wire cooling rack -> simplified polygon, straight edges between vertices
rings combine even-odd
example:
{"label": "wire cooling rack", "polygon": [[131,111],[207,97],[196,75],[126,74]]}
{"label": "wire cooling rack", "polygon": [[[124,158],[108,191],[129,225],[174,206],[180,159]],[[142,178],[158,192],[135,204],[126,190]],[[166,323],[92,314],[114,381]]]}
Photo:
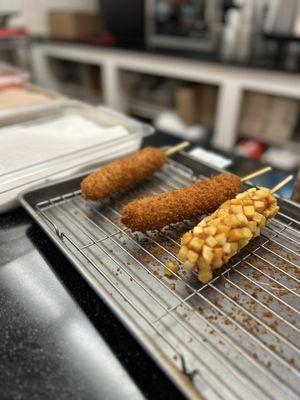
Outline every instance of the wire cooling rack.
{"label": "wire cooling rack", "polygon": [[206,284],[199,283],[196,275],[181,269],[173,279],[165,276],[164,269],[168,260],[178,263],[177,254],[181,235],[193,226],[192,222],[176,224],[159,231],[133,234],[119,222],[123,205],[137,197],[142,197],[181,187],[196,180],[207,178],[207,169],[197,163],[197,173],[185,165],[169,159],[162,171],[157,173],[149,180],[128,191],[101,202],[89,202],[83,199],[78,188],[81,179],[29,193],[22,198],[23,204],[101,296],[112,308],[178,386],[191,398],[224,399],[300,399],[300,237],[299,208],[280,200],[282,210],[262,232],[261,236],[255,239],[218,272],[212,281]]}

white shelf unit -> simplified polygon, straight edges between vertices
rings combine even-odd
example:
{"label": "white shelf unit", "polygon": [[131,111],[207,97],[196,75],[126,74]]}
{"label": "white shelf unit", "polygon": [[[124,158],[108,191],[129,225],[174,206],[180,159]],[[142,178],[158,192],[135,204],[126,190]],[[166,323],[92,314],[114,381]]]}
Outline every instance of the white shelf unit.
{"label": "white shelf unit", "polygon": [[217,85],[219,89],[216,118],[213,139],[213,145],[223,150],[231,150],[235,144],[238,136],[238,126],[243,90],[255,91],[278,96],[285,96],[291,98],[300,99],[300,75],[297,74],[226,65],[196,60],[185,59],[173,56],[151,54],[142,52],[71,44],[41,44],[33,43],[32,48],[32,64],[36,81],[43,86],[60,91],[59,86],[49,67],[49,57],[78,62],[100,65],[102,74],[102,95],[104,104],[117,110],[122,111],[126,109],[126,95],[122,90],[120,70],[153,74],[159,76],[180,79],[187,81]]}

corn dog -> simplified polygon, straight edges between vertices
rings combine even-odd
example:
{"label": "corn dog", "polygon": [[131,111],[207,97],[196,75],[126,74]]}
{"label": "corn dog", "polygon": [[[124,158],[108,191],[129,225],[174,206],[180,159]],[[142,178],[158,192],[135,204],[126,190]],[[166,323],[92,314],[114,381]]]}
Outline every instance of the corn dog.
{"label": "corn dog", "polygon": [[170,224],[185,220],[194,219],[205,213],[211,212],[215,210],[225,201],[233,197],[239,192],[242,185],[242,180],[236,176],[225,173],[223,173],[204,181],[198,182],[183,188],[142,199],[135,200],[129,203],[124,207],[121,222],[133,231],[144,231],[158,229]]}
{"label": "corn dog", "polygon": [[108,197],[121,190],[123,190],[147,178],[160,169],[161,169],[165,162],[166,154],[160,149],[152,147],[147,147],[132,156],[128,157],[112,162],[86,177],[81,183],[82,195],[86,198],[92,200],[99,200]]}
{"label": "corn dog", "polygon": [[276,199],[270,189],[264,188],[259,189],[251,188],[245,192],[238,194],[234,199],[229,200],[222,204],[220,208],[211,215],[205,218],[192,230],[184,234],[181,239],[181,247],[177,257],[184,263],[185,268],[189,270],[198,269],[198,279],[203,283],[209,282],[213,276],[213,270],[221,267],[225,264],[253,238],[259,235],[262,227],[266,226],[269,220],[277,213],[279,208]]}

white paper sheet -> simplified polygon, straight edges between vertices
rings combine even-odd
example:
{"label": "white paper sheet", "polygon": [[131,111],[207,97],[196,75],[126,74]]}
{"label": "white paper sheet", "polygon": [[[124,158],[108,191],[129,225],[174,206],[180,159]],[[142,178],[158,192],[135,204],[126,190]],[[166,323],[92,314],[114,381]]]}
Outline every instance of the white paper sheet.
{"label": "white paper sheet", "polygon": [[95,123],[81,116],[75,115],[69,115],[46,121],[37,125],[22,125],[0,129],[0,175],[8,173],[18,169],[22,169],[34,164],[45,161],[91,146],[100,144],[110,140],[119,138],[128,135],[127,131],[123,126],[107,127],[101,127]]}

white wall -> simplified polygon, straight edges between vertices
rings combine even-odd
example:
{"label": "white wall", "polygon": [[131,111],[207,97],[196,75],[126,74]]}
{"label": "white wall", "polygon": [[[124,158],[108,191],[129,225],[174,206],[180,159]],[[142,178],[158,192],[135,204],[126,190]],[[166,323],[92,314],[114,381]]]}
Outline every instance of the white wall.
{"label": "white wall", "polygon": [[20,15],[12,20],[11,26],[16,26],[25,25],[33,35],[47,35],[49,31],[48,24],[48,12],[58,10],[69,10],[92,11],[97,11],[99,8],[99,1],[95,0],[0,0],[0,13],[12,11],[19,11]]}

